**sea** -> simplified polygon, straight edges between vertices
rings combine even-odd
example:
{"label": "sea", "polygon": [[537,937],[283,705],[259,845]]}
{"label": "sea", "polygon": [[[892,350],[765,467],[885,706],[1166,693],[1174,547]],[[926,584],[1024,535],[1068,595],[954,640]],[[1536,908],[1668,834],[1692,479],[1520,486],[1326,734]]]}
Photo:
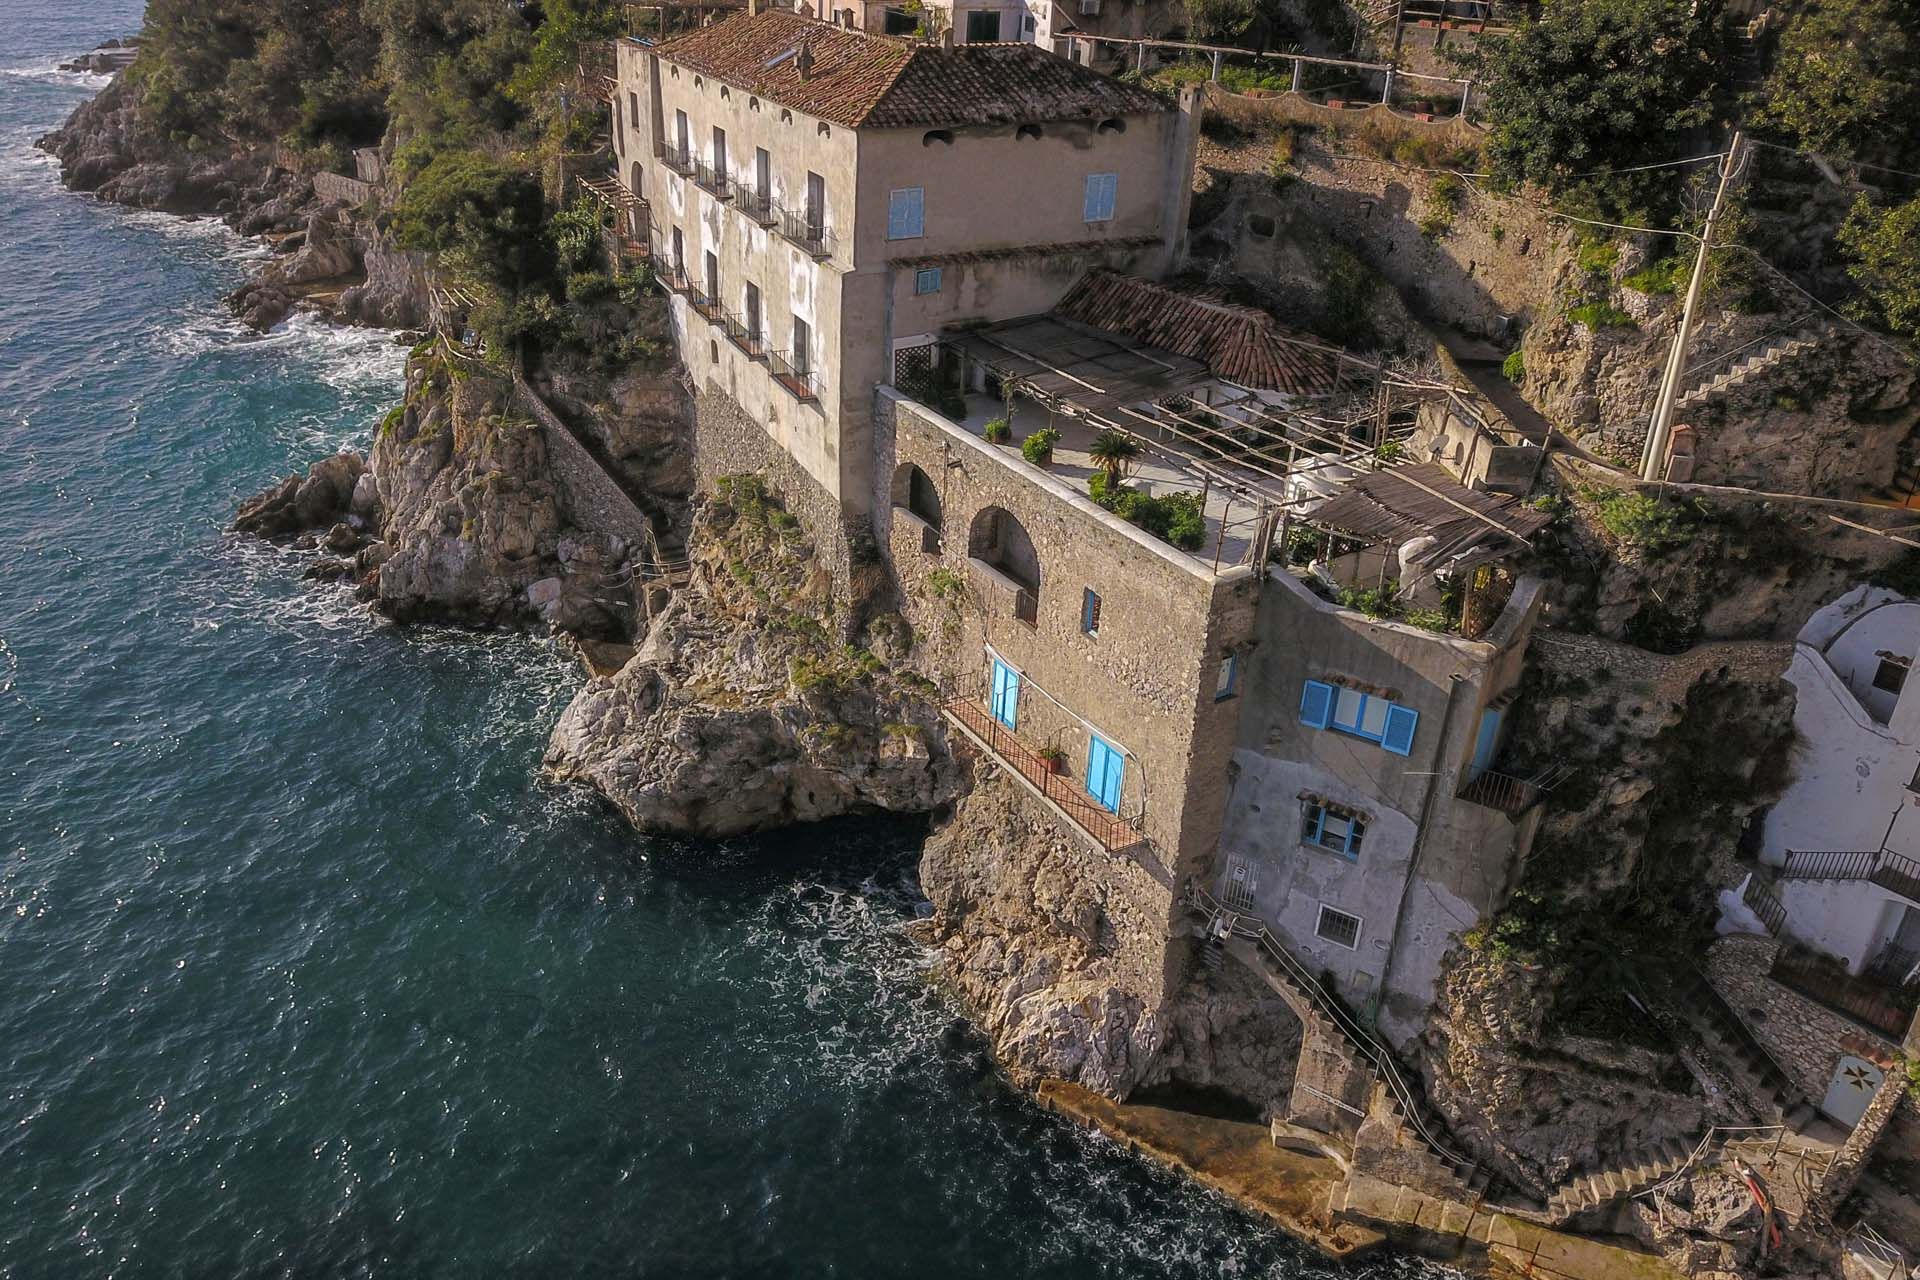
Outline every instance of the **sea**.
{"label": "sea", "polygon": [[[583,677],[546,639],[393,627],[339,588],[302,582],[296,559],[225,531],[241,498],[340,446],[361,446],[399,393],[404,353],[391,334],[295,320],[263,338],[237,325],[220,302],[264,252],[215,223],[130,211],[66,192],[33,141],[106,83],[55,64],[140,25],[139,0],[0,0],[0,1277],[1320,1277],[1335,1269],[1220,1198],[1040,1109],[1002,1082],[906,928],[921,908],[914,824],[853,822],[716,845],[640,837],[591,797],[541,783],[536,767],[551,726]],[[1390,1257],[1342,1275],[1430,1276],[1428,1265]]]}

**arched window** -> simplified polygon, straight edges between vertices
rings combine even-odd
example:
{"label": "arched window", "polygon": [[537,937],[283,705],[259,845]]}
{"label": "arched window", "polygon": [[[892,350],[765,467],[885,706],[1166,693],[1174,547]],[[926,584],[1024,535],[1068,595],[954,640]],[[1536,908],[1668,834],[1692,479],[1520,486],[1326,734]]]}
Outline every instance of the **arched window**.
{"label": "arched window", "polygon": [[937,489],[925,471],[913,463],[903,463],[896,469],[892,486],[892,502],[895,507],[905,509],[936,530],[942,528],[942,509]]}
{"label": "arched window", "polygon": [[1043,130],[1039,124],[1021,124],[1016,130],[1016,138],[1022,140],[1035,140],[1041,138]]}
{"label": "arched window", "polygon": [[975,516],[970,529],[968,549],[969,556],[990,566],[1032,595],[1037,595],[1042,580],[1037,553],[1025,528],[1011,513],[997,506],[988,506]]}
{"label": "arched window", "polygon": [[1113,133],[1124,133],[1126,128],[1125,120],[1115,117],[1102,120],[1097,127],[1097,132],[1102,134]]}
{"label": "arched window", "polygon": [[944,129],[934,129],[926,132],[923,136],[923,146],[931,146],[937,144],[952,145],[954,140],[952,131]]}

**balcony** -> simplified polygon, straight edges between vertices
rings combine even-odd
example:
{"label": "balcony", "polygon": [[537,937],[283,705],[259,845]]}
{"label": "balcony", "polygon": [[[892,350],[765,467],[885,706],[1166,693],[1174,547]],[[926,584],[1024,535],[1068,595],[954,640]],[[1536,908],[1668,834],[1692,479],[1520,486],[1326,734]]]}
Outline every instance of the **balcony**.
{"label": "balcony", "polygon": [[670,261],[663,261],[656,268],[656,277],[661,285],[671,292],[686,294],[691,290],[691,282],[681,263]]}
{"label": "balcony", "polygon": [[1916,904],[1920,904],[1920,862],[1883,849],[1872,851],[1789,851],[1786,862],[1779,874],[1781,880],[1825,880],[1866,881],[1897,894]]}
{"label": "balcony", "polygon": [[1147,842],[1137,823],[1126,821],[1096,803],[1074,780],[1055,771],[1038,752],[987,712],[981,703],[971,698],[958,697],[945,700],[942,709],[947,719],[1065,817],[1111,854],[1131,853]]}
{"label": "balcony", "polygon": [[723,332],[730,342],[751,358],[757,360],[764,359],[768,356],[763,333],[757,324],[751,324],[729,311],[723,311],[721,321]]}
{"label": "balcony", "polygon": [[[1769,976],[1784,987],[1868,1029],[1897,1042],[1905,1036],[1920,1000],[1920,984],[1892,981],[1874,975],[1892,971],[1877,958],[1864,975],[1851,975],[1840,961],[1798,946],[1783,946],[1777,954]],[[1897,955],[1887,964],[1898,965]]]}
{"label": "balcony", "polygon": [[732,185],[729,177],[724,171],[716,169],[703,162],[696,162],[694,168],[694,180],[697,185],[719,199],[724,200],[728,199],[732,192]]}
{"label": "balcony", "polygon": [[685,148],[663,144],[659,147],[658,156],[662,164],[670,170],[684,177],[692,177],[695,172],[695,163],[689,151]]}
{"label": "balcony", "polygon": [[769,192],[736,185],[733,192],[735,207],[763,226],[771,226],[779,221],[780,216]]}
{"label": "balcony", "polygon": [[691,308],[710,322],[717,324],[722,321],[723,309],[717,299],[700,287],[689,285],[686,291]]}
{"label": "balcony", "polygon": [[767,352],[770,373],[778,384],[802,403],[814,403],[818,401],[821,389],[819,375],[810,369],[798,368],[793,363],[790,352]]}
{"label": "balcony", "polygon": [[817,259],[832,257],[834,240],[818,213],[779,209],[775,206],[779,215],[778,230],[783,237]]}

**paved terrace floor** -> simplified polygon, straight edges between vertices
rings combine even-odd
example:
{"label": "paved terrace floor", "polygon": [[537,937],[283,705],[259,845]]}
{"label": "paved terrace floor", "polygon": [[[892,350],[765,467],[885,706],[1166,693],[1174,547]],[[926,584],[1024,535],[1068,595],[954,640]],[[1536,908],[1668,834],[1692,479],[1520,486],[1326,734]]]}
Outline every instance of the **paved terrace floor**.
{"label": "paved terrace floor", "polygon": [[[1209,488],[1177,463],[1178,447],[1171,445],[1159,455],[1145,449],[1134,461],[1128,484],[1159,498],[1179,493],[1206,494],[1204,508],[1208,538],[1200,550],[1189,554],[1211,567],[1218,549],[1218,564],[1223,568],[1243,563],[1248,558],[1258,526],[1258,508],[1243,499],[1234,499],[1220,487]],[[1049,471],[1084,493],[1087,479],[1102,468],[1094,462],[1087,450],[1100,430],[1083,420],[1051,415],[1041,404],[1017,397],[1013,419],[1013,442],[998,447],[1018,459],[1020,441],[1051,423],[1061,434]],[[989,395],[971,394],[966,397],[967,415],[958,425],[984,438],[985,423],[1005,415],[1004,402]]]}

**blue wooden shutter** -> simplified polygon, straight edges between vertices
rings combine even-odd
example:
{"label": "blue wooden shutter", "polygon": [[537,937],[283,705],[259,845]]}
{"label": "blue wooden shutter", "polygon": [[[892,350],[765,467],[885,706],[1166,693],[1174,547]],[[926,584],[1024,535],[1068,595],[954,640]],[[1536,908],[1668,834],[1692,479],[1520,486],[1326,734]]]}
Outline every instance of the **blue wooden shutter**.
{"label": "blue wooden shutter", "polygon": [[1389,707],[1381,745],[1390,752],[1403,756],[1409,756],[1418,720],[1418,713],[1413,709],[1392,703]]}
{"label": "blue wooden shutter", "polygon": [[1113,217],[1117,190],[1117,175],[1110,173],[1088,174],[1085,185],[1083,220],[1089,222],[1109,220]]}
{"label": "blue wooden shutter", "polygon": [[991,711],[995,718],[1009,728],[1017,728],[1017,709],[1020,678],[1018,673],[1000,661],[994,660]]}
{"label": "blue wooden shutter", "polygon": [[920,237],[923,233],[923,188],[895,189],[890,193],[888,239],[907,239]]}
{"label": "blue wooden shutter", "polygon": [[1086,790],[1104,808],[1117,814],[1120,807],[1124,765],[1123,758],[1116,749],[1095,734],[1090,737]]}
{"label": "blue wooden shutter", "polygon": [[1304,685],[1300,711],[1302,723],[1313,728],[1323,728],[1327,726],[1334,700],[1335,688],[1329,684],[1314,680],[1307,680]]}

